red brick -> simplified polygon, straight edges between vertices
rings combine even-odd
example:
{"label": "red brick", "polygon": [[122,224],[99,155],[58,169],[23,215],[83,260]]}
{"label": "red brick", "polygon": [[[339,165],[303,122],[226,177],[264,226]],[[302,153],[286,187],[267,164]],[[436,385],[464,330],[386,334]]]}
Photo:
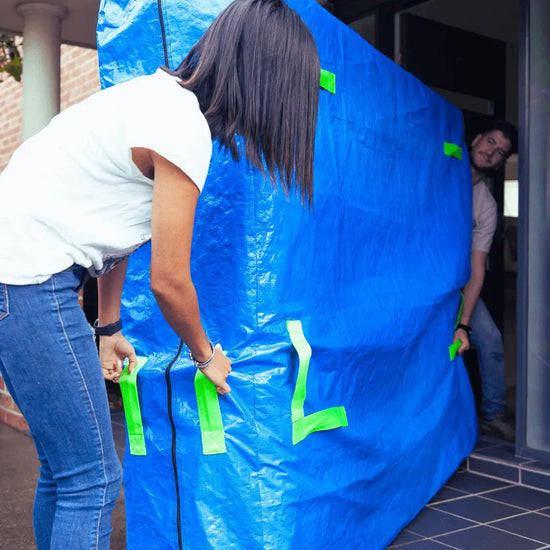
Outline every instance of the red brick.
{"label": "red brick", "polygon": [[0,409],[0,423],[6,424],[19,431],[27,432],[29,431],[29,427],[24,418],[20,413],[16,413],[2,409]]}
{"label": "red brick", "polygon": [[18,411],[18,410],[14,402],[9,393],[5,390],[3,390],[0,394],[0,408],[6,409],[14,411]]}

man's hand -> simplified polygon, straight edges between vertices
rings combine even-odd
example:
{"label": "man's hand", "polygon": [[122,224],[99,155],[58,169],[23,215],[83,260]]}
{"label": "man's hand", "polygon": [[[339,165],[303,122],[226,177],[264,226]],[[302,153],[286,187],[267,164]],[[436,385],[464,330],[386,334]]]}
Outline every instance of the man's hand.
{"label": "man's hand", "polygon": [[99,356],[104,378],[118,384],[125,359],[128,359],[128,371],[131,373],[133,369],[137,364],[137,360],[134,348],[126,339],[121,332],[118,332],[111,336],[100,336]]}

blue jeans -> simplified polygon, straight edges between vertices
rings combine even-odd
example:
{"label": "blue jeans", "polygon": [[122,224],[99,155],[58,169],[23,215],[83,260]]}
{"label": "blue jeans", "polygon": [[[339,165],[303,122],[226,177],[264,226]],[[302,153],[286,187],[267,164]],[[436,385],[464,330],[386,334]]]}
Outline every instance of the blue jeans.
{"label": "blue jeans", "polygon": [[81,283],[83,268],[76,267],[57,274],[42,284],[21,286],[0,284],[0,372],[14,400],[28,422],[40,459],[40,473],[35,497],[33,517],[37,550],[108,550],[111,527],[111,514],[120,492],[122,473],[112,434],[108,399],[92,331],[77,301],[77,292]]}
{"label": "blue jeans", "polygon": [[472,334],[471,335],[471,342],[476,346],[481,385],[482,398],[481,407],[484,418],[490,420],[505,411],[506,393],[502,335],[481,298],[477,302],[471,321]]}

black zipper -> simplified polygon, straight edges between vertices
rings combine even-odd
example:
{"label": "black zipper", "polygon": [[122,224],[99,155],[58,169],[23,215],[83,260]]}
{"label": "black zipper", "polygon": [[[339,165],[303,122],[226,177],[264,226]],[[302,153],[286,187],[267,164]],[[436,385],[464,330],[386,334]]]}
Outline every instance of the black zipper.
{"label": "black zipper", "polygon": [[180,498],[179,482],[177,464],[177,437],[174,420],[172,412],[172,391],[170,373],[172,367],[180,357],[183,345],[183,340],[180,339],[180,343],[177,353],[168,366],[165,372],[165,377],[167,388],[167,404],[168,414],[172,432],[171,453],[174,476],[176,495],[177,517],[176,521],[177,525],[178,543],[178,549],[183,550],[183,536],[181,522],[181,516],[182,514]]}
{"label": "black zipper", "polygon": [[157,4],[159,17],[160,28],[161,32],[163,45],[164,59],[165,66],[169,69],[169,63],[167,49],[167,45],[165,28],[163,12],[162,7],[162,0],[157,0]]}

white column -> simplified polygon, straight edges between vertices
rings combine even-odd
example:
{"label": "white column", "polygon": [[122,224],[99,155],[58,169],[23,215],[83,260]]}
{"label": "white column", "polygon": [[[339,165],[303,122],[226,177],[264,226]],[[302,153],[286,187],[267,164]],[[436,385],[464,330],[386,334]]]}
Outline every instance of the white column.
{"label": "white column", "polygon": [[16,7],[18,13],[24,18],[23,33],[23,137],[23,141],[47,125],[53,116],[59,112],[60,104],[60,61],[61,27],[62,20],[70,13],[64,5],[54,2],[43,1],[39,2],[22,0]]}

